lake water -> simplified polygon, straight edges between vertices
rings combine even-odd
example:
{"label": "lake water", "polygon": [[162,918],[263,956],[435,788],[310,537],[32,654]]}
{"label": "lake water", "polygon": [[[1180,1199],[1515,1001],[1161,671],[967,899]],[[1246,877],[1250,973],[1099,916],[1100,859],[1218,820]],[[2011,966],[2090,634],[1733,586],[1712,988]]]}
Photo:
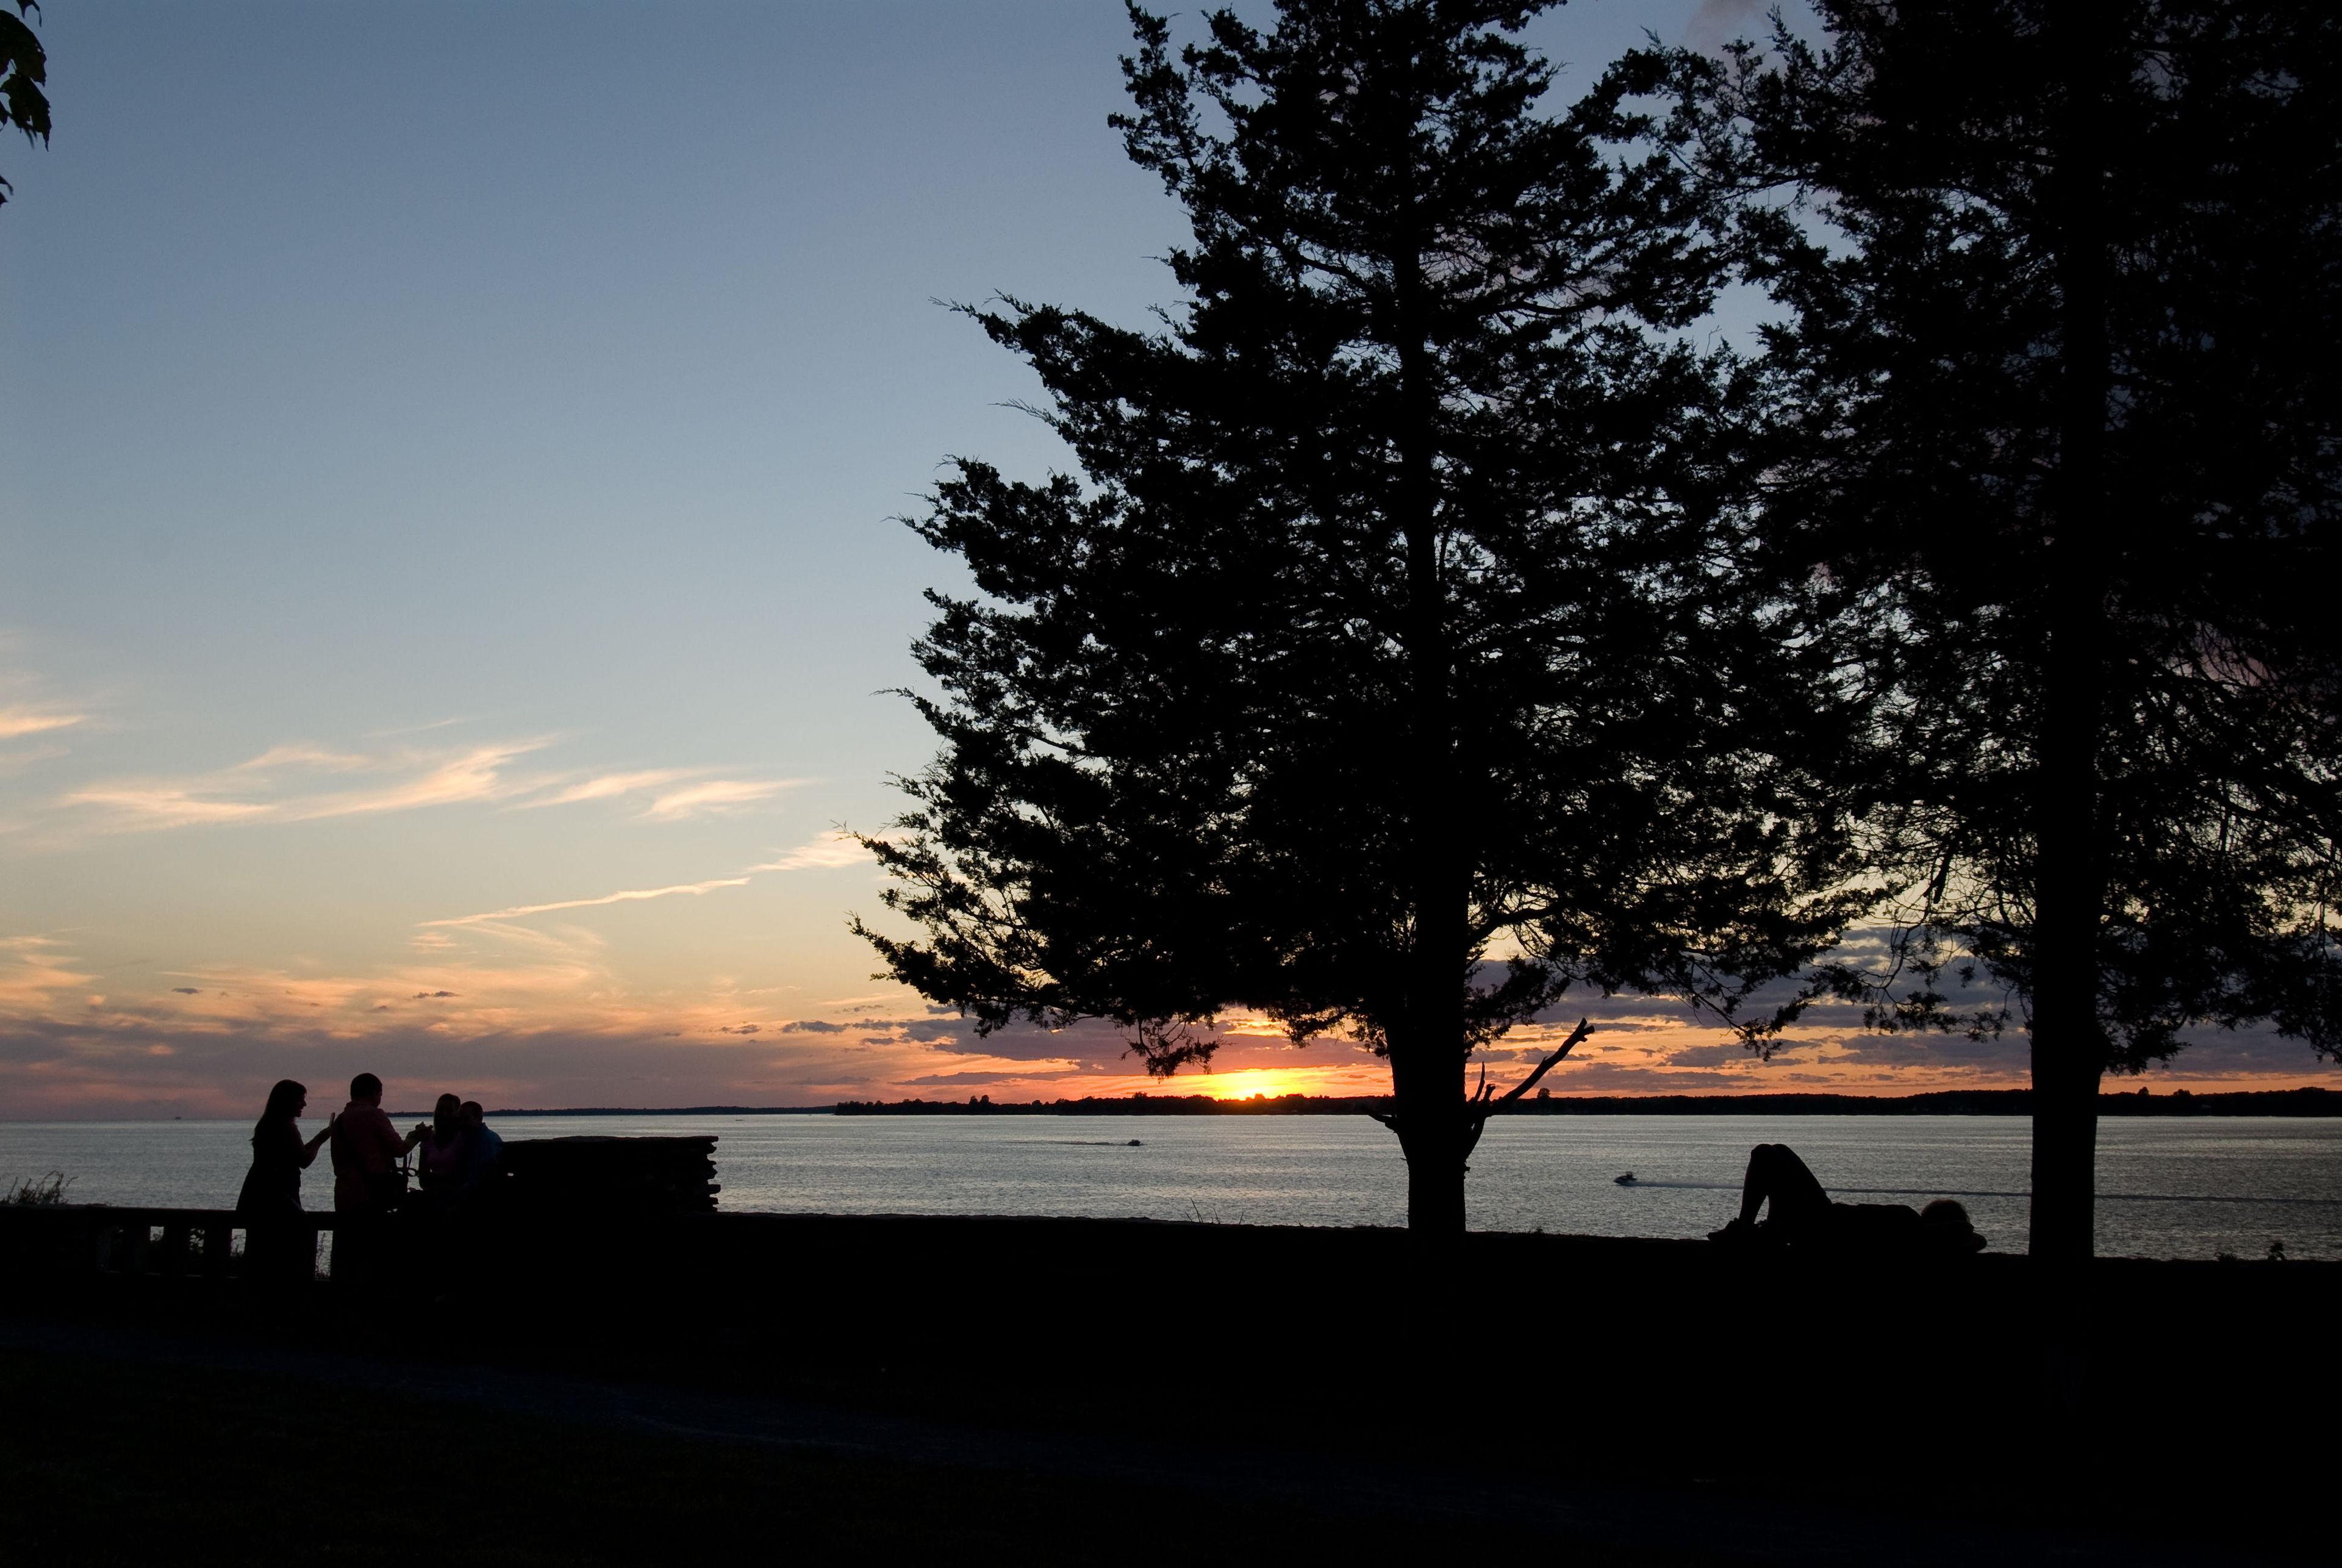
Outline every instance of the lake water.
{"label": "lake water", "polygon": [[[843,1117],[809,1114],[495,1118],[506,1139],[596,1134],[714,1134],[726,1211],[1042,1214],[1326,1225],[1401,1223],[1405,1172],[1392,1134],[1365,1117]],[[1735,1213],[1740,1172],[1751,1144],[1777,1141],[1795,1147],[1836,1197],[1921,1204],[1934,1196],[1960,1197],[1996,1250],[2023,1250],[2030,1124],[2021,1117],[1636,1116],[1504,1118],[1493,1123],[1475,1160],[1467,1194],[1474,1229],[1696,1237]],[[2097,1244],[2103,1254],[2209,1258],[2223,1251],[2259,1258],[2276,1239],[2296,1258],[2342,1258],[2342,1119],[2138,1118],[2101,1123]],[[248,1122],[0,1123],[0,1183],[60,1170],[74,1201],[202,1207],[232,1205],[247,1163]],[[310,1207],[328,1206],[331,1179],[322,1156],[305,1182]]]}

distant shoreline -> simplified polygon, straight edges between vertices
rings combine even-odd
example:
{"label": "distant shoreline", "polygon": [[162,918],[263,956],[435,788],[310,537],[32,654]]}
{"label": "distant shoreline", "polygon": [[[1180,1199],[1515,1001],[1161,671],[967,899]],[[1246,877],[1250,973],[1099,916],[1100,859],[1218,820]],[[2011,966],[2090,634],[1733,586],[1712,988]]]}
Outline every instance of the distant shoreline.
{"label": "distant shoreline", "polygon": [[[1125,1097],[995,1103],[986,1095],[966,1101],[849,1102],[804,1106],[592,1107],[494,1110],[493,1116],[580,1117],[682,1115],[1362,1115],[1389,1109],[1388,1096],[1254,1096],[1245,1099],[1141,1094]],[[1825,1094],[1773,1094],[1717,1096],[1561,1096],[1515,1103],[1506,1114],[1536,1115],[2031,1115],[2030,1090],[1946,1090],[1893,1097]],[[2229,1115],[2307,1117],[2342,1116],[2342,1091],[2311,1087],[2282,1090],[2153,1094],[2146,1090],[2100,1094],[2098,1111],[2103,1117]]]}
{"label": "distant shoreline", "polygon": [[[511,1108],[488,1110],[485,1114],[512,1116],[586,1116],[711,1114],[833,1114],[836,1106],[826,1104],[806,1106],[703,1105],[680,1107],[589,1107],[535,1109]],[[394,1119],[415,1113],[393,1113]]]}

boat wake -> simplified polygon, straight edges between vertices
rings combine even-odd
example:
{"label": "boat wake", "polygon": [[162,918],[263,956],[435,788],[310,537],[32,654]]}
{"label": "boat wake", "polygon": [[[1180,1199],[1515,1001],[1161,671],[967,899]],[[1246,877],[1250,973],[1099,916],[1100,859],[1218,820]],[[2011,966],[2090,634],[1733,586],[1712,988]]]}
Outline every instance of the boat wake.
{"label": "boat wake", "polygon": [[[2268,1204],[2342,1207],[2342,1199],[2224,1194],[2177,1194],[2101,1193],[2096,1196],[2103,1201],[2199,1203]],[[2030,1198],[2027,1191],[1830,1187],[1831,1194],[1971,1198]],[[1636,1177],[1630,1182],[1615,1179],[1613,1183],[1636,1189],[1655,1188],[1732,1192],[1741,1191],[1739,1183],[1666,1181]]]}

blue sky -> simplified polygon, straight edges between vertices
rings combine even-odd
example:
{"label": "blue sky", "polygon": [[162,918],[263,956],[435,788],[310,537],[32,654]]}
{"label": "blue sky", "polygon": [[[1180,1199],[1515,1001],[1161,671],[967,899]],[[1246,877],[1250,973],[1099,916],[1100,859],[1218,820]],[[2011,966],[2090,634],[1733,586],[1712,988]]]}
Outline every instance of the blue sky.
{"label": "blue sky", "polygon": [[[1131,1083],[1109,1034],[982,1046],[871,971],[844,916],[876,909],[875,875],[831,836],[892,814],[886,774],[919,767],[932,744],[900,698],[926,589],[956,573],[897,523],[952,454],[1037,474],[1056,453],[1046,430],[1005,405],[1036,389],[1019,365],[934,302],[1009,292],[1133,320],[1170,288],[1156,257],[1181,235],[1176,212],[1108,131],[1127,29],[1108,0],[729,4],[53,4],[43,15],[57,129],[52,147],[0,146],[15,197],[0,210],[0,1116],[235,1111],[284,1074],[331,1084],[359,1067],[525,1104],[811,1103],[848,1094],[1115,1090]],[[1539,25],[1576,84],[1642,33],[1707,42],[1753,6],[1590,0]],[[1336,1047],[1289,1061],[1265,1044],[1231,1050],[1226,1086],[1375,1087],[1373,1062]],[[1656,1053],[1636,1069],[1657,1085],[1751,1083],[1739,1067]]]}

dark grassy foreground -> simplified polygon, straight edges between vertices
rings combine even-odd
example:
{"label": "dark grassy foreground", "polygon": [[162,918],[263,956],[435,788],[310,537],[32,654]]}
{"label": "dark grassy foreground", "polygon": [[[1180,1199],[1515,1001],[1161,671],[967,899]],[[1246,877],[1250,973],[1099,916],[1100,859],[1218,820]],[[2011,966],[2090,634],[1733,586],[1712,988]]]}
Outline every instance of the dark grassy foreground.
{"label": "dark grassy foreground", "polygon": [[[136,1560],[122,1549],[61,1554],[77,1527],[248,1560],[316,1544],[422,1550],[441,1513],[471,1514],[481,1560],[641,1563],[790,1548],[813,1559],[1014,1556],[1024,1559],[1636,1562],[1484,1525],[1319,1519],[1300,1504],[1236,1502],[1196,1485],[1175,1453],[1311,1455],[1318,1464],[1457,1467],[1541,1483],[1851,1511],[1916,1534],[1959,1523],[2337,1558],[2325,1477],[2342,1376],[2329,1349],[2342,1264],[2100,1262],[2061,1285],[2007,1255],[1892,1268],[1737,1254],[1703,1243],[1486,1234],[1428,1252],[1400,1233],[1071,1221],[711,1214],[666,1220],[553,1218],[406,1239],[374,1288],[350,1279],[284,1295],[196,1279],[111,1279],[66,1272],[44,1221],[19,1217],[12,1311],[48,1321],[231,1335],[249,1343],[800,1400],[1006,1433],[1056,1433],[1121,1455],[1165,1455],[1136,1484],[937,1467],[608,1433],[283,1385],[20,1363],[5,1397],[5,1528],[47,1531],[29,1562]],[[1388,1353],[1390,1323],[1420,1312],[1449,1326],[1435,1366],[1405,1366]],[[338,1499],[376,1480],[364,1528],[345,1528]],[[443,1301],[412,1286],[437,1278],[468,1287]]]}
{"label": "dark grassy foreground", "polygon": [[267,1379],[0,1353],[0,1556],[14,1563],[260,1563],[528,1564],[1006,1560],[1030,1563],[1202,1561],[1431,1562],[1453,1553],[1473,1562],[1661,1567],[1692,1561],[1568,1548],[1500,1529],[1326,1519],[1297,1511],[1219,1503],[1180,1491],[1174,1476],[1146,1493],[986,1471],[912,1465],[715,1442],[585,1431],[529,1418]]}

